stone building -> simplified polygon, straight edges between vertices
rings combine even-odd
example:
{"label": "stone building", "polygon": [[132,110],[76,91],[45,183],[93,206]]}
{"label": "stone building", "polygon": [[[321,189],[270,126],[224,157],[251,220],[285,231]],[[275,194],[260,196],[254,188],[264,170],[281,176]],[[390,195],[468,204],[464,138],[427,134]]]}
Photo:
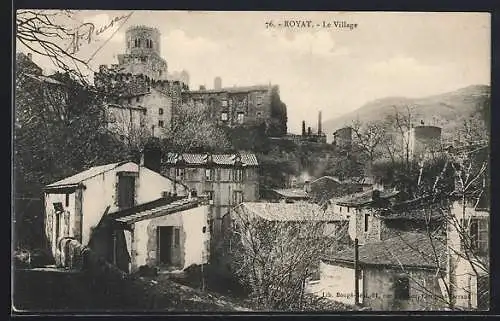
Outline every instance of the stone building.
{"label": "stone building", "polygon": [[[381,241],[359,247],[358,260],[355,264],[355,253],[352,248],[326,255],[322,259],[320,266],[320,277],[319,284],[315,287],[316,295],[347,304],[354,304],[356,295],[355,282],[358,277],[358,303],[362,306],[378,311],[427,310],[443,310],[446,306],[443,296],[443,290],[440,285],[445,278],[446,262],[446,247],[442,241],[430,239],[427,234],[411,233],[403,233],[397,236]],[[357,265],[358,275],[354,272]]]}
{"label": "stone building", "polygon": [[351,148],[352,144],[352,128],[350,127],[345,127],[339,129],[334,132],[333,137],[334,135],[333,144],[339,148],[343,148],[347,149]]}
{"label": "stone building", "polygon": [[206,108],[212,120],[217,124],[231,127],[245,125],[257,125],[265,122],[269,126],[276,124],[282,127],[286,125],[286,121],[281,118],[282,116],[286,117],[286,108],[279,98],[279,87],[271,84],[266,85],[244,86],[222,87],[222,81],[220,77],[214,78],[214,89],[208,89],[204,86],[200,86],[199,90],[191,90],[182,92],[183,103],[192,106]]}
{"label": "stone building", "polygon": [[[111,112],[137,114],[142,110],[145,116],[141,124],[139,120],[139,130],[147,132],[154,137],[163,137],[163,128],[169,128],[181,105],[194,106],[201,106],[209,111],[213,122],[222,125],[231,127],[241,125],[254,125],[266,123],[273,134],[280,135],[286,132],[286,105],[280,101],[278,86],[266,85],[239,87],[222,87],[222,79],[218,76],[214,82],[214,89],[207,90],[203,87],[198,90],[189,90],[189,81],[190,77],[186,69],[179,72],[169,72],[167,61],[161,57],[161,36],[158,29],[142,26],[132,26],[126,32],[125,53],[118,55],[118,63],[110,66],[101,65],[99,71],[95,74],[94,81],[96,88],[106,93],[110,97],[108,106]],[[127,117],[124,124],[113,124],[112,128],[129,127],[131,117]]]}
{"label": "stone building", "polygon": [[423,121],[421,125],[413,127],[406,133],[405,138],[407,140],[410,159],[421,160],[423,156],[428,156],[433,155],[439,152],[441,147],[441,134],[442,130],[440,127],[424,125]]}
{"label": "stone building", "polygon": [[97,89],[105,93],[109,96],[107,107],[109,127],[122,136],[128,136],[133,132],[140,132],[144,135],[158,137],[164,137],[164,129],[169,128],[175,111],[182,103],[181,92],[188,89],[189,75],[185,70],[179,73],[169,74],[166,60],[161,57],[161,35],[157,29],[144,26],[132,26],[126,32],[125,53],[118,55],[118,63],[110,66],[101,65],[98,72],[94,74],[94,83]]}
{"label": "stone building", "polygon": [[222,223],[224,216],[232,211],[233,207],[245,201],[255,201],[259,199],[258,166],[257,157],[253,154],[246,153],[236,154],[208,154],[168,153],[162,163],[162,173],[176,182],[181,183],[193,190],[199,195],[207,195],[211,205],[211,227],[214,237],[218,237],[222,231]]}
{"label": "stone building", "polygon": [[[123,162],[96,166],[46,186],[44,191],[45,211],[45,231],[52,253],[57,260],[60,254],[59,243],[62,238],[69,237],[74,238],[82,244],[87,245],[91,239],[93,231],[107,211],[113,212],[126,209],[162,198],[164,193],[173,193],[174,183],[173,181],[149,169],[131,162]],[[182,186],[175,186],[176,195],[188,195],[187,189]]]}
{"label": "stone building", "polygon": [[137,75],[141,74],[155,80],[167,80],[168,74],[168,66],[166,61],[161,56],[161,43],[160,39],[161,35],[158,29],[144,26],[134,26],[127,29],[125,38],[126,46],[126,50],[124,54],[118,54],[118,67],[122,73],[130,73],[133,75]]}

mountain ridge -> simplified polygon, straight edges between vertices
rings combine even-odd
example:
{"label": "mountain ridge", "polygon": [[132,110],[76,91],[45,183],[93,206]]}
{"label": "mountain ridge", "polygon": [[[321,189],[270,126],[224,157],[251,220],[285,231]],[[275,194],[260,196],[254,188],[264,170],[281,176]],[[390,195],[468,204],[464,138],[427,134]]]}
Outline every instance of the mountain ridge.
{"label": "mountain ridge", "polygon": [[406,110],[407,106],[411,106],[411,111],[415,121],[423,121],[427,124],[442,127],[444,134],[452,135],[456,128],[461,122],[461,120],[467,117],[483,110],[489,102],[491,89],[490,85],[474,84],[452,91],[439,94],[415,98],[399,96],[392,96],[380,98],[366,103],[359,108],[353,111],[335,118],[327,120],[323,122],[323,131],[326,132],[329,141],[333,140],[333,132],[338,129],[349,125],[358,118],[360,122],[381,121],[386,117],[398,111]]}

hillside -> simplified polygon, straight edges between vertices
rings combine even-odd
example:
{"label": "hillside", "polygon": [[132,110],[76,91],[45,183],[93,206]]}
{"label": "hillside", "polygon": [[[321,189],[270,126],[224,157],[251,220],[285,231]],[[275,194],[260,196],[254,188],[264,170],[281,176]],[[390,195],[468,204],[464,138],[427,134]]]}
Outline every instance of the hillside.
{"label": "hillside", "polygon": [[337,118],[325,121],[323,125],[324,130],[328,133],[329,140],[331,140],[333,132],[337,129],[350,124],[355,120],[358,119],[362,122],[383,120],[387,115],[394,114],[396,110],[403,112],[406,110],[406,106],[412,106],[415,117],[415,121],[420,122],[422,119],[426,124],[435,125],[443,127],[443,135],[452,135],[456,127],[460,124],[462,119],[476,112],[487,108],[490,95],[490,86],[482,85],[472,85],[455,91],[422,98],[390,97],[379,99],[366,104],[354,111]]}

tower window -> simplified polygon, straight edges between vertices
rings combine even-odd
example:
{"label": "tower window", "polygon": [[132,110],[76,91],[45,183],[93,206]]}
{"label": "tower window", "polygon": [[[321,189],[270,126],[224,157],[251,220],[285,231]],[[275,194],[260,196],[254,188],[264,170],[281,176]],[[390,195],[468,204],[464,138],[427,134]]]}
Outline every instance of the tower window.
{"label": "tower window", "polygon": [[159,120],[158,125],[160,127],[164,127],[164,123],[163,120]]}
{"label": "tower window", "polygon": [[163,109],[161,108],[159,108],[159,115],[163,115]]}

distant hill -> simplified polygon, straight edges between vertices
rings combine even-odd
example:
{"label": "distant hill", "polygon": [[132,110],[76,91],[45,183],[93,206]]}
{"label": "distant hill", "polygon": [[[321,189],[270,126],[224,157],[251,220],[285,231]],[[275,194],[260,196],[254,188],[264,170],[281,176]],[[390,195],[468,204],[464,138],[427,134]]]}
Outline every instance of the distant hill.
{"label": "distant hill", "polygon": [[452,135],[456,128],[461,124],[461,120],[476,112],[483,112],[489,107],[488,103],[490,98],[490,86],[484,85],[472,85],[452,92],[421,98],[391,97],[384,98],[373,101],[366,104],[354,111],[334,119],[325,121],[323,125],[323,129],[327,134],[328,140],[331,141],[335,130],[350,124],[357,119],[363,122],[383,120],[387,115],[394,114],[396,110],[403,112],[406,110],[406,106],[411,106],[417,122],[423,121],[429,125],[434,125],[442,127],[444,136]]}

